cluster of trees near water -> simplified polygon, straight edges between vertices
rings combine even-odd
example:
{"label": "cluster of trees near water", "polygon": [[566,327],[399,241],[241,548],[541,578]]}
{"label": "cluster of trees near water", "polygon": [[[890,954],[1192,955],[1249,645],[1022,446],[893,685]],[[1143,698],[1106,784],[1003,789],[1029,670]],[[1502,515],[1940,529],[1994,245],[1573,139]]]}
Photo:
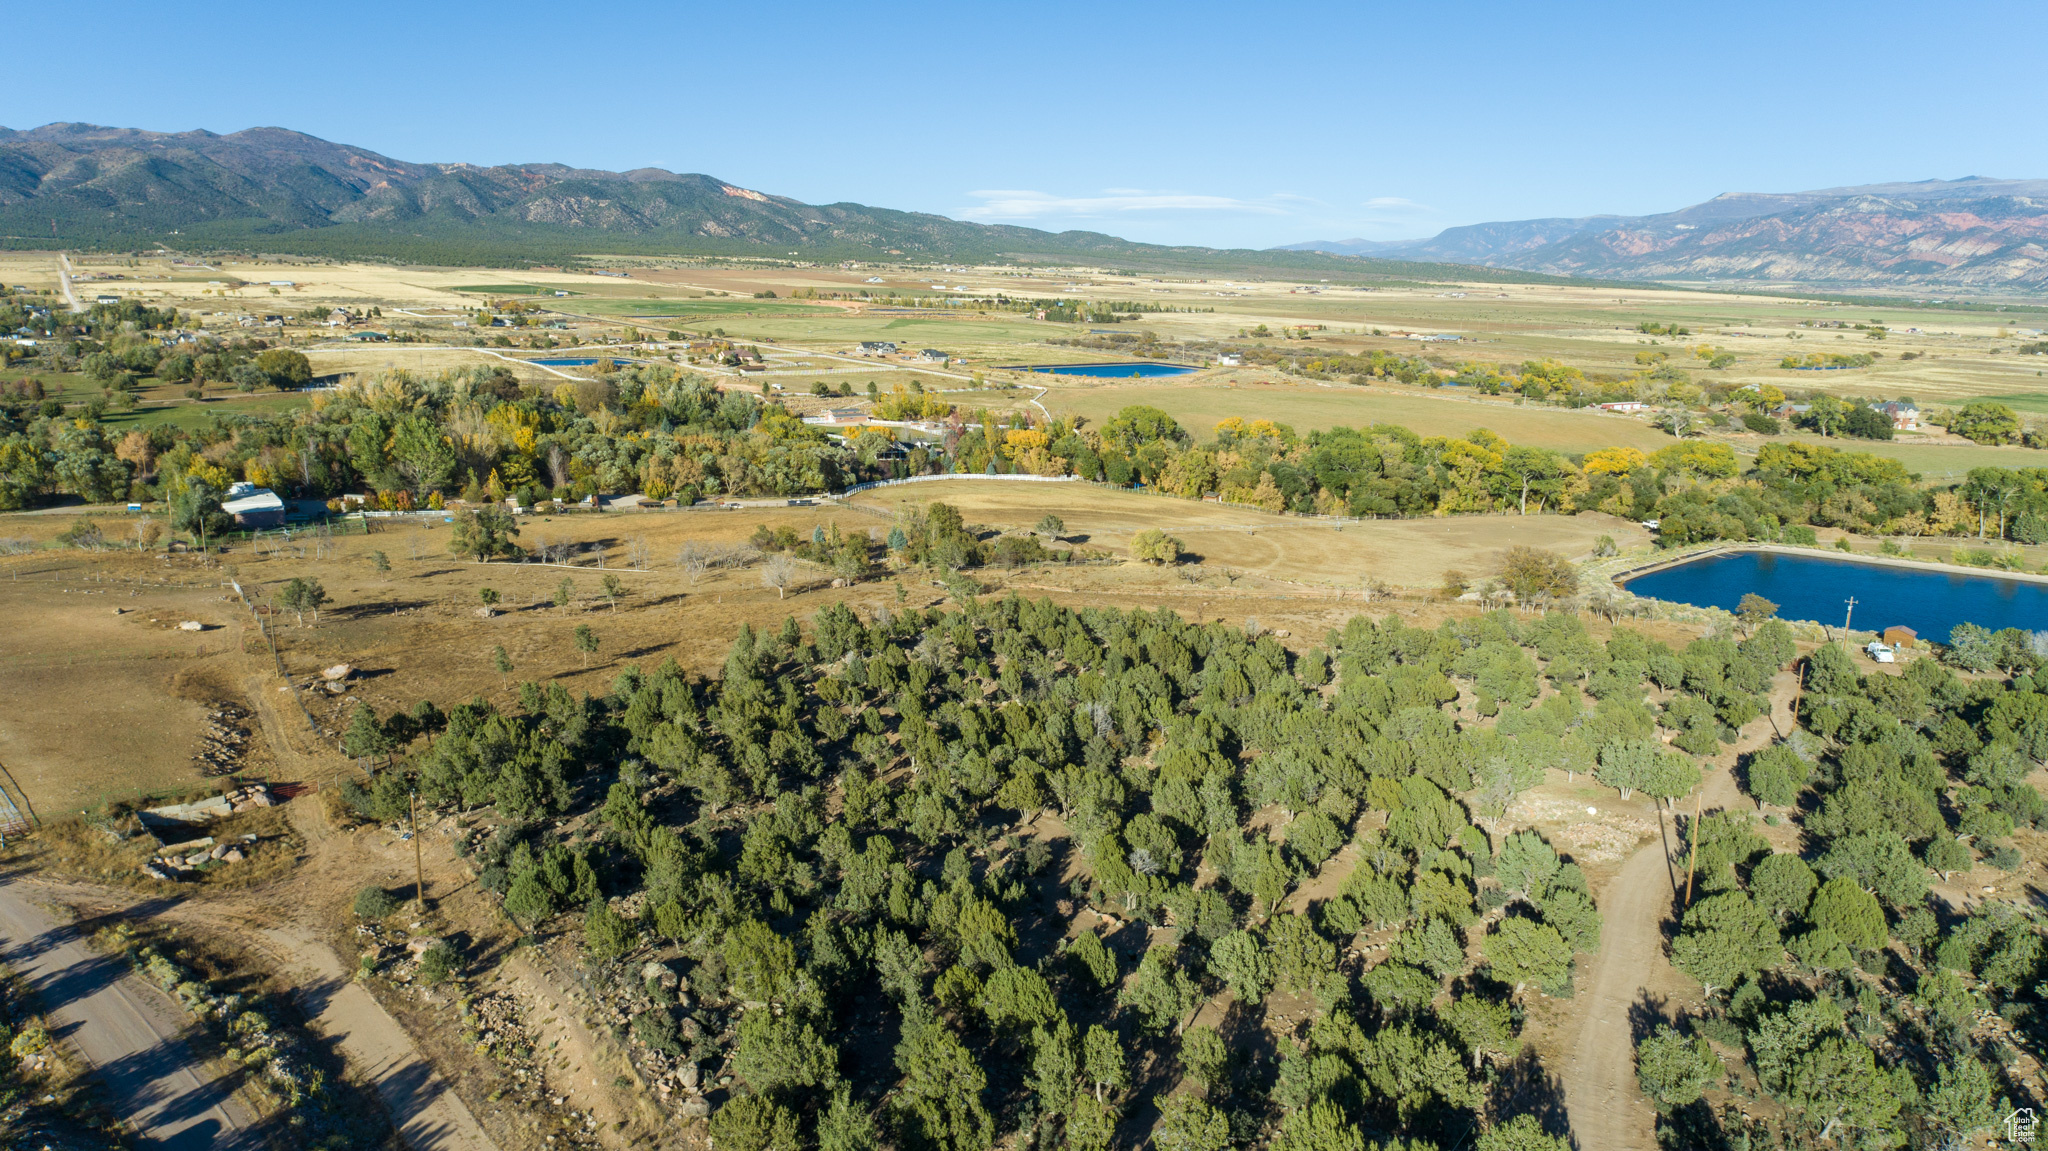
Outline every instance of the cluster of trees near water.
{"label": "cluster of trees near water", "polygon": [[[1251,627],[1189,623],[1170,611],[1076,610],[1012,597],[861,617],[838,603],[768,634],[742,629],[716,679],[627,667],[598,699],[528,683],[510,707],[481,700],[387,718],[357,713],[351,750],[396,760],[345,795],[369,817],[398,818],[413,791],[440,809],[489,810],[479,881],[526,930],[578,933],[593,983],[633,1003],[628,1045],[735,1079],[713,1097],[712,1136],[732,1151],[862,1151],[879,1146],[984,1151],[998,1142],[1217,1151],[1233,1146],[1563,1149],[1556,1088],[1519,1033],[1533,1000],[1572,994],[1575,966],[1598,947],[1603,923],[1570,851],[1502,819],[1520,792],[1563,770],[1668,804],[1699,786],[1703,757],[1763,723],[1772,679],[1798,654],[1781,622],[1674,648],[1622,627],[1600,642],[1575,614],[1473,616],[1426,629],[1359,617],[1300,652]],[[2033,1047],[2041,933],[2025,911],[1984,905],[1966,919],[1927,898],[1933,874],[2012,862],[2006,836],[2042,812],[2024,777],[2048,750],[2048,700],[2029,677],[2037,658],[2024,643],[1997,648],[2006,674],[1964,680],[1930,661],[1862,680],[1838,648],[1811,657],[1800,732],[1747,759],[1743,785],[1806,831],[1798,852],[1771,853],[1746,814],[1714,813],[1699,827],[1697,885],[1671,957],[1710,989],[1715,1006],[1645,1039],[1642,1081],[1685,1146],[1888,1132],[1938,1140],[1977,1129],[2008,1084],[1970,1010],[1988,996]],[[1701,1101],[1723,1079],[1722,1053],[1747,1058],[1788,1117],[1776,1131]],[[677,958],[697,999],[686,1011],[637,981],[650,954]],[[1267,1007],[1309,1017],[1305,1027],[1268,1027]]]}
{"label": "cluster of trees near water", "polygon": [[1848,1146],[1949,1146],[1993,1130],[2005,1113],[2035,1097],[2008,1069],[2021,1050],[2038,1059],[2048,1027],[2042,929],[2035,908],[2001,899],[1965,897],[1964,876],[1980,866],[2009,876],[2025,864],[2010,837],[2043,818],[2043,798],[2028,779],[2048,757],[2047,637],[2013,634],[1964,636],[1979,649],[1958,657],[1984,674],[1964,678],[1932,659],[1913,660],[1901,673],[1860,674],[1843,648],[1823,645],[1806,660],[1799,729],[1743,760],[1741,781],[1771,823],[1794,820],[1801,834],[1775,848],[1753,812],[1714,812],[1697,828],[1696,891],[1669,949],[1675,966],[1706,986],[1707,1008],[1646,1035],[1638,1050],[1642,1086],[1662,1112],[1667,1146],[1729,1146],[1730,1108],[1716,1112],[1702,1096],[1725,1075],[1723,1053],[1745,1059],[1762,1088],[1785,1106],[1792,1134]]}
{"label": "cluster of trees near water", "polygon": [[[548,388],[522,384],[504,369],[476,368],[425,378],[395,371],[316,397],[310,408],[273,417],[218,417],[196,432],[161,425],[116,437],[91,409],[78,412],[19,390],[0,394],[0,508],[24,508],[64,492],[95,502],[154,497],[202,508],[241,478],[299,497],[375,491],[389,507],[428,506],[441,499],[579,498],[594,491],[640,491],[657,498],[817,493],[869,479],[909,474],[1014,472],[1081,477],[1281,511],[1382,516],[1601,511],[1637,519],[1660,519],[1669,545],[1716,539],[1809,539],[1811,525],[1870,533],[2048,541],[2048,469],[1980,468],[1952,489],[1930,489],[1890,458],[1795,442],[1768,442],[1748,467],[1723,443],[1684,439],[1654,453],[1616,447],[1579,455],[1512,442],[1488,430],[1431,438],[1388,424],[1298,433],[1284,424],[1228,418],[1203,443],[1159,409],[1133,405],[1094,429],[1077,420],[960,411],[935,396],[905,391],[877,398],[883,416],[938,421],[940,436],[903,454],[885,433],[833,439],[774,402],[717,387],[666,365],[620,368]],[[114,349],[156,345],[130,332],[111,337]],[[234,368],[259,372],[273,348]]]}

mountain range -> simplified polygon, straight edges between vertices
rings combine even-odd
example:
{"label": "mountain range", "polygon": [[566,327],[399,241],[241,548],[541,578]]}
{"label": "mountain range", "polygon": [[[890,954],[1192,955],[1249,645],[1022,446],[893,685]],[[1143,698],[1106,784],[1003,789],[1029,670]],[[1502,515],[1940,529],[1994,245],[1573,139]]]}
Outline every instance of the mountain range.
{"label": "mountain range", "polygon": [[1645,216],[1597,216],[1488,223],[1450,228],[1429,239],[1397,241],[1311,241],[1282,248],[1393,259],[1458,262],[1563,275],[1639,280],[1732,281],[1858,286],[1916,286],[2028,291],[2048,289],[2048,180],[1970,178],[1882,184],[1794,193],[1729,193],[1674,212]]}
{"label": "mountain range", "polygon": [[1137,269],[1213,270],[1344,279],[1470,279],[1537,282],[1548,276],[1316,252],[1232,250],[1138,244],[1100,233],[986,225],[853,203],[813,205],[703,175],[644,168],[619,173],[548,164],[411,163],[282,128],[264,127],[224,134],[201,131],[170,133],[60,122],[29,130],[0,129],[0,248],[223,249],[333,257],[495,266],[565,262],[606,255],[685,254],[922,261],[941,260],[1082,263]]}

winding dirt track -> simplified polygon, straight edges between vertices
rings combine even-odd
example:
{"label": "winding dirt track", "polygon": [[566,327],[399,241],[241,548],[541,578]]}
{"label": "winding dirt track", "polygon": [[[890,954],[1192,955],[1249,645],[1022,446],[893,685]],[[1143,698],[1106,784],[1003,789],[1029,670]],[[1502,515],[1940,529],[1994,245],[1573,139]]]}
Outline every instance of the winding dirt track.
{"label": "winding dirt track", "polygon": [[0,958],[26,981],[37,996],[52,1030],[90,1065],[108,1089],[110,1101],[142,1147],[182,1151],[250,1147],[246,1133],[251,1117],[231,1098],[232,1084],[195,1059],[182,1037],[189,1020],[167,997],[127,972],[118,961],[92,951],[72,928],[30,901],[30,889],[20,882],[0,883]]}

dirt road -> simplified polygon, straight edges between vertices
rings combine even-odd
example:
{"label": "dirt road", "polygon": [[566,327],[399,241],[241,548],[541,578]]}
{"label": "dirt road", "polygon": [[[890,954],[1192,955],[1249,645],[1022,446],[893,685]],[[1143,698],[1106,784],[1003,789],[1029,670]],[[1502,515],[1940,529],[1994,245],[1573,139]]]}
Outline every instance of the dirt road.
{"label": "dirt road", "polygon": [[59,264],[60,288],[69,308],[73,312],[81,312],[85,310],[75,292],[68,256],[60,253]]}
{"label": "dirt road", "polygon": [[260,930],[261,939],[285,959],[282,973],[292,981],[303,1003],[317,1005],[310,1021],[313,1030],[336,1043],[352,1068],[373,1084],[406,1145],[416,1151],[495,1151],[495,1147],[463,1103],[449,1090],[405,1033],[364,988],[351,980],[330,947],[298,927],[283,926]]}
{"label": "dirt road", "polygon": [[33,988],[54,1031],[93,1068],[108,1090],[113,1107],[135,1134],[139,1146],[184,1151],[252,1147],[245,1134],[251,1118],[230,1096],[231,1084],[197,1061],[181,1037],[189,1023],[184,1013],[161,993],[138,980],[115,960],[92,951],[67,925],[32,902],[22,884],[0,884],[0,958]]}
{"label": "dirt road", "polygon": [[[1698,986],[1671,967],[1663,949],[1663,926],[1685,881],[1682,873],[1667,866],[1670,858],[1682,855],[1680,843],[1659,838],[1632,855],[1598,904],[1603,917],[1602,945],[1575,1004],[1583,1021],[1562,1078],[1572,1128],[1580,1147],[1602,1151],[1655,1151],[1654,1113],[1637,1086],[1634,1059],[1634,1015],[1640,1003],[1666,1015],[1674,996],[1698,992]],[[1733,766],[1742,754],[1767,746],[1779,732],[1794,729],[1789,705],[1796,685],[1791,672],[1781,672],[1773,682],[1769,720],[1754,721],[1736,743],[1714,756],[1703,782],[1703,810],[1749,810],[1751,806],[1735,785]]]}
{"label": "dirt road", "polygon": [[1655,840],[1630,858],[1599,904],[1603,919],[1601,948],[1574,1005],[1583,1018],[1569,1064],[1561,1075],[1571,1127],[1580,1147],[1602,1151],[1655,1151],[1654,1114],[1636,1085],[1631,1013],[1653,970],[1665,965],[1661,924],[1671,904],[1672,891],[1663,842]]}

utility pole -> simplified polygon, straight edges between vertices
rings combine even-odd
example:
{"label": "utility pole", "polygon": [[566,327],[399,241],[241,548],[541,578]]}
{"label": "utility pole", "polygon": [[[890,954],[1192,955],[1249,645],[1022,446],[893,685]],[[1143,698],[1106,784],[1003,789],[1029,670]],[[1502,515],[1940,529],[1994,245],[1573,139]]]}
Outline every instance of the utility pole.
{"label": "utility pole", "polygon": [[418,913],[425,914],[424,894],[423,861],[419,826],[417,819],[417,792],[409,792],[412,835],[415,848],[416,866],[416,903]]}
{"label": "utility pole", "polygon": [[1688,860],[1688,875],[1685,900],[1685,906],[1689,908],[1692,896],[1698,848],[1699,828],[1704,788],[1703,784],[1696,794],[1695,812],[1691,829],[1691,847]]}
{"label": "utility pole", "polygon": [[1853,609],[1857,602],[1855,598],[1852,596],[1846,600],[1844,632],[1844,638],[1847,638],[1850,628],[1850,620],[1853,614]]}

